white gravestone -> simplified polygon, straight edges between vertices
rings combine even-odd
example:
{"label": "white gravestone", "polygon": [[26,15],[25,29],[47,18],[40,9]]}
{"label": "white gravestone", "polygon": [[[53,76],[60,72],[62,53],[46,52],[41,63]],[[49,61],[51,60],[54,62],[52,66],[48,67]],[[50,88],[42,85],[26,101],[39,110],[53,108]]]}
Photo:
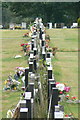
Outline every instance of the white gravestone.
{"label": "white gravestone", "polygon": [[42,39],[45,40],[45,34],[42,34]]}
{"label": "white gravestone", "polygon": [[58,27],[57,26],[56,22],[54,25],[54,28]]}
{"label": "white gravestone", "polygon": [[9,25],[10,30],[11,29],[15,29],[13,28],[15,27],[13,23]]}
{"label": "white gravestone", "polygon": [[49,27],[49,29],[52,29],[52,23],[48,23]]}
{"label": "white gravestone", "polygon": [[78,23],[72,23],[74,24],[70,27],[73,28],[78,27]]}
{"label": "white gravestone", "polygon": [[24,22],[22,22],[22,28],[25,29],[26,29],[26,23]]}

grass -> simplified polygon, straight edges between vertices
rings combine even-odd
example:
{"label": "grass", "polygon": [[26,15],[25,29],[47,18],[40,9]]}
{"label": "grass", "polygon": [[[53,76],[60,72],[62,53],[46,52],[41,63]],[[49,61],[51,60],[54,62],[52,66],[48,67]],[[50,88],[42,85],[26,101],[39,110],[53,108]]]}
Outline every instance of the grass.
{"label": "grass", "polygon": [[[76,96],[78,99],[78,52],[73,52],[76,51],[78,48],[78,30],[76,29],[50,29],[52,30],[47,30],[47,34],[49,34],[51,38],[50,45],[52,47],[56,46],[60,50],[64,50],[64,52],[62,51],[58,51],[56,54],[55,58],[52,59],[53,69],[56,81],[63,82],[61,83],[66,83],[67,85],[71,87],[70,95]],[[20,44],[26,42],[27,39],[22,37],[25,32],[26,34],[27,30],[2,30],[2,82],[3,84],[5,79],[6,80],[10,72],[11,72],[13,76],[15,72],[15,67],[20,66],[26,67],[27,65],[27,58],[25,58],[22,51],[21,50]],[[20,91],[16,92],[12,92],[6,91],[7,92],[2,92],[2,100],[3,102],[2,107],[3,113],[2,111],[3,118],[6,118],[6,113],[8,109],[14,109],[20,98]],[[76,118],[78,115],[78,106],[73,104],[67,104],[63,103],[64,107],[66,113],[73,113],[73,114]],[[18,59],[14,59],[14,56],[18,54],[22,56],[22,58]],[[67,52],[67,50],[69,51],[71,52]],[[4,87],[4,84],[3,85]]]}
{"label": "grass", "polygon": [[[51,47],[55,47],[55,45],[58,49],[58,50],[55,57],[52,59],[53,69],[55,77],[55,78],[57,82],[66,83],[66,85],[71,87],[70,93],[68,93],[72,96],[76,96],[78,100],[78,51],[77,53],[78,47],[78,30],[76,29],[51,29],[53,30],[49,30],[48,29],[47,34],[49,34],[51,38],[50,45]],[[66,114],[72,113],[76,119],[77,117],[78,119],[78,105],[76,104],[71,104],[63,103],[61,104],[65,107],[64,108]]]}
{"label": "grass", "polygon": [[[23,38],[23,34],[27,32],[29,30],[13,30],[15,31],[11,30],[2,30],[2,78],[3,88],[4,86],[4,80],[6,80],[7,79],[9,74],[12,73],[12,77],[15,73],[15,68],[18,66],[22,67],[26,67],[27,65],[27,58],[25,57],[24,56],[23,52],[21,50],[22,48],[20,46],[21,43],[23,43],[27,41],[27,38]],[[6,92],[2,92],[2,114],[3,118],[7,118],[6,117],[7,110],[12,109],[14,109],[18,102],[20,98],[20,95],[21,91],[16,92],[4,91]],[[18,54],[22,56],[22,58],[15,59],[15,57],[14,59],[15,55],[19,55]]]}

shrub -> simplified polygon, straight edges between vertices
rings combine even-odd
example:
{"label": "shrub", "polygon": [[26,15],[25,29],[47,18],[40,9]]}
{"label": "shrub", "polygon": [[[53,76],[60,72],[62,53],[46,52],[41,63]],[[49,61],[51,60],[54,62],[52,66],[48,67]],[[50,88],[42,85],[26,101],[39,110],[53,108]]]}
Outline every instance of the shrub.
{"label": "shrub", "polygon": [[80,18],[78,18],[77,23],[78,23],[78,27],[80,27]]}

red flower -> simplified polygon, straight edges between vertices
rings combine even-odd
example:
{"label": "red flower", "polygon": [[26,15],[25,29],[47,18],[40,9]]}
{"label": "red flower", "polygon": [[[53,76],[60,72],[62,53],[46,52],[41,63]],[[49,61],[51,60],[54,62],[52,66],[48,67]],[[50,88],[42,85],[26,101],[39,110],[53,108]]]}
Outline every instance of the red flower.
{"label": "red flower", "polygon": [[64,92],[61,91],[58,93],[62,94]]}
{"label": "red flower", "polygon": [[57,82],[56,81],[56,85],[61,83]]}
{"label": "red flower", "polygon": [[68,96],[70,95],[66,95],[66,98],[70,97]]}
{"label": "red flower", "polygon": [[65,115],[65,117],[70,117],[67,115]]}
{"label": "red flower", "polygon": [[24,46],[24,44],[21,44],[21,46]]}
{"label": "red flower", "polygon": [[75,95],[74,97],[73,95],[72,100],[76,99]]}

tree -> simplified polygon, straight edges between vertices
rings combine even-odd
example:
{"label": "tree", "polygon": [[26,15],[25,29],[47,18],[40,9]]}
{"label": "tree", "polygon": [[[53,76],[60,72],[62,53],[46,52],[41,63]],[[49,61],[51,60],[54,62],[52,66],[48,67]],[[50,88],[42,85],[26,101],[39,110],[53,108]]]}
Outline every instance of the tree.
{"label": "tree", "polygon": [[[67,24],[68,23],[76,22],[78,17],[79,17],[80,13],[80,1],[79,3],[75,2],[18,2],[20,3],[16,2],[10,2],[6,3],[3,3],[3,11],[5,14],[3,16],[3,21],[5,21],[5,16],[7,21],[7,18],[9,21],[7,22],[12,21],[18,22],[25,21],[29,23],[29,21],[33,22],[36,17],[40,17],[43,18],[43,22],[47,23],[48,22],[52,22],[52,23],[56,22],[59,23],[63,22]],[[6,16],[6,12],[8,12],[9,17],[8,17]],[[13,17],[10,17],[11,16],[9,12],[11,12],[11,13]],[[7,10],[9,11],[6,11]],[[10,21],[9,19],[10,18]],[[12,19],[13,18],[15,19]]]}

